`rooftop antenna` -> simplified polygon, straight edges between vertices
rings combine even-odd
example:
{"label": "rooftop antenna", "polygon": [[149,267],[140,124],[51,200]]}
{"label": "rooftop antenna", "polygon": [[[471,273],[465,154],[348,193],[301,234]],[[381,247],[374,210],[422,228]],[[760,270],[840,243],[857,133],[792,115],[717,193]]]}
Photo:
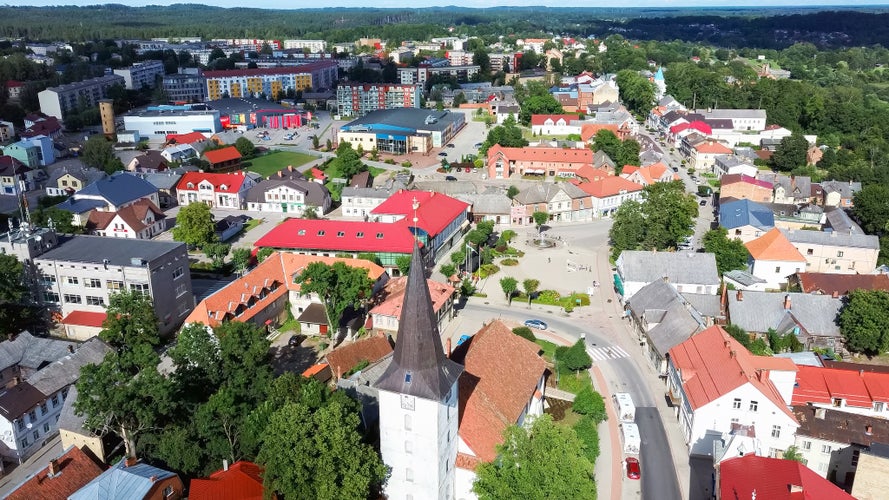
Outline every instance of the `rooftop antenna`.
{"label": "rooftop antenna", "polygon": [[413,217],[414,235],[416,241],[419,242],[417,225],[418,221],[417,210],[419,207],[419,203],[415,195],[412,200]]}

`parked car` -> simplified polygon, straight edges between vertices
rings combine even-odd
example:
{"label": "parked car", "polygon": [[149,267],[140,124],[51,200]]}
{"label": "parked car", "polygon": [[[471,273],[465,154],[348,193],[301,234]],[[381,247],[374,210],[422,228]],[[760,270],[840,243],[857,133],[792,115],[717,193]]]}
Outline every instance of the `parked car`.
{"label": "parked car", "polygon": [[542,330],[546,330],[549,326],[544,321],[537,319],[529,319],[524,322],[525,327],[534,328]]}
{"label": "parked car", "polygon": [[446,181],[455,182],[458,180],[455,176],[447,175],[445,178]]}
{"label": "parked car", "polygon": [[628,478],[637,480],[641,478],[641,472],[639,460],[633,457],[628,457],[626,460],[626,469]]}
{"label": "parked car", "polygon": [[449,148],[455,148],[455,145],[452,143],[450,143],[446,145],[448,149]]}
{"label": "parked car", "polygon": [[474,144],[475,149],[476,148],[478,148],[482,147],[483,143],[478,143]]}
{"label": "parked car", "polygon": [[438,156],[446,157],[447,156],[447,152],[441,151],[443,152],[438,153]]}
{"label": "parked car", "polygon": [[304,335],[296,334],[298,335],[293,335],[289,338],[288,343],[289,346],[294,347],[298,346],[304,341],[306,337]]}

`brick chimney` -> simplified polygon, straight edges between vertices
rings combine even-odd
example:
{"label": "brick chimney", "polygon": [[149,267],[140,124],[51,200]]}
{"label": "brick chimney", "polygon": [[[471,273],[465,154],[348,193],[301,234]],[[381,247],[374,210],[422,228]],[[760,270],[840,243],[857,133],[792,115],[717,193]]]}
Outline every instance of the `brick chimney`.
{"label": "brick chimney", "polygon": [[835,290],[832,293],[832,297],[835,298],[839,298],[839,292]]}
{"label": "brick chimney", "polygon": [[784,309],[789,311],[790,309],[791,311],[791,298],[788,293],[788,295],[785,295],[784,302]]}
{"label": "brick chimney", "polygon": [[67,347],[68,352],[70,353],[74,353],[75,351],[74,346],[69,344]]}
{"label": "brick chimney", "polygon": [[125,463],[125,467],[130,467],[135,466],[139,462],[138,458],[134,456],[129,456],[131,457],[127,457]]}
{"label": "brick chimney", "polygon": [[449,358],[452,352],[452,341],[450,337],[446,339],[446,354]]}
{"label": "brick chimney", "polygon": [[61,472],[58,461],[57,459],[53,459],[49,461],[48,472],[48,477],[54,477]]}
{"label": "brick chimney", "polygon": [[743,301],[743,294],[741,290],[738,290],[736,293],[736,300],[739,302]]}

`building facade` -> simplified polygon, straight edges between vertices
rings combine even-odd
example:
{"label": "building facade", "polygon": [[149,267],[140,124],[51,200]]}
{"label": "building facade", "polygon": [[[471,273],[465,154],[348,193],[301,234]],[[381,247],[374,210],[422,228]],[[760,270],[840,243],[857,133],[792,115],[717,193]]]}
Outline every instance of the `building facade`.
{"label": "building facade", "polygon": [[165,75],[162,80],[163,89],[170,101],[174,103],[184,103],[201,102],[205,100],[207,87],[206,80],[201,73],[196,74],[178,73],[179,74]]}
{"label": "building facade", "polygon": [[342,116],[363,116],[373,111],[388,109],[409,108],[420,108],[422,86],[415,84],[375,84],[347,83],[337,86],[337,105],[338,113]]}
{"label": "building facade", "polygon": [[41,112],[64,122],[64,115],[82,105],[90,107],[98,105],[99,100],[107,98],[108,89],[115,85],[125,85],[125,79],[118,75],[107,75],[103,76],[50,88],[38,93]]}
{"label": "building facade", "polygon": [[204,72],[207,87],[206,94],[210,100],[217,100],[226,96],[231,98],[254,97],[264,94],[273,99],[281,98],[287,90],[300,91],[307,89],[331,88],[337,79],[337,63],[333,60],[319,60],[298,66],[288,67],[245,69],[210,71]]}
{"label": "building facade", "polygon": [[129,90],[140,90],[144,88],[154,88],[159,77],[163,77],[165,71],[163,62],[158,60],[149,60],[136,63],[129,67],[114,70],[114,74],[123,77],[125,81],[125,87]]}

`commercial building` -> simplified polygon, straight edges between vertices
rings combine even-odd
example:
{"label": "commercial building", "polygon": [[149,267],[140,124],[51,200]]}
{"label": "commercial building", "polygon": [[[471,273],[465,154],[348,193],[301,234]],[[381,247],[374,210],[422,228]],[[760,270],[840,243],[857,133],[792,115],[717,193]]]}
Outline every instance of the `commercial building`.
{"label": "commercial building", "polygon": [[427,154],[434,148],[439,148],[450,142],[465,124],[465,115],[461,113],[451,113],[447,110],[441,111],[414,109],[387,109],[372,112],[345,125],[338,132],[337,140],[351,142],[354,149],[360,145],[366,152],[375,149],[381,152],[396,154],[416,153]]}
{"label": "commercial building", "polygon": [[337,86],[337,105],[338,113],[342,116],[363,116],[371,112],[379,110],[407,108],[420,108],[422,86],[417,84],[355,83],[346,83]]}
{"label": "commercial building", "polygon": [[337,63],[333,60],[319,60],[293,67],[265,68],[211,71],[205,72],[208,99],[214,100],[226,97],[238,98],[243,97],[256,97],[263,94],[273,99],[279,99],[287,90],[300,91],[308,88],[315,89],[332,87],[338,78]]}
{"label": "commercial building", "polygon": [[104,76],[49,88],[38,93],[41,112],[62,121],[68,112],[82,105],[90,107],[98,105],[99,100],[106,98],[108,89],[115,85],[125,85],[124,77],[117,75],[106,75]]}
{"label": "commercial building", "polygon": [[144,111],[128,114],[123,117],[125,130],[137,131],[139,135],[156,141],[164,139],[168,134],[186,134],[192,132],[198,132],[210,134],[221,132],[222,128],[219,111],[200,104],[195,105],[171,106],[160,106],[150,107]]}
{"label": "commercial building", "polygon": [[113,74],[124,77],[125,85],[128,90],[140,90],[144,88],[153,88],[156,86],[158,77],[162,77],[165,72],[163,62],[158,60],[149,60],[136,63],[127,68],[115,69]]}

